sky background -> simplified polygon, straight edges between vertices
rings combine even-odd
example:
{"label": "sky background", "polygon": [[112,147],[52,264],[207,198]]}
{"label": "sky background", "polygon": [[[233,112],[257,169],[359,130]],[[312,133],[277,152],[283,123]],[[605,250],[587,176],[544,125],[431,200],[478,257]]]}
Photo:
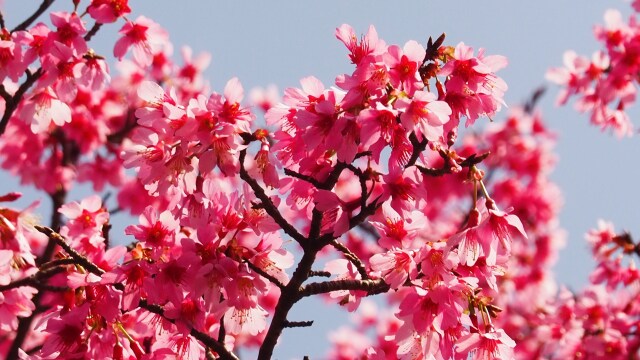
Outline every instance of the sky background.
{"label": "sky background", "polygon": [[[545,83],[544,74],[549,67],[562,65],[562,53],[570,48],[588,56],[599,47],[592,34],[593,24],[602,23],[606,8],[619,8],[626,16],[631,13],[628,2],[611,0],[589,1],[580,0],[496,1],[384,1],[208,1],[130,0],[132,19],[142,14],[156,21],[169,32],[178,59],[181,45],[190,45],[196,53],[206,51],[212,54],[212,63],[206,74],[213,90],[221,91],[229,78],[238,76],[246,91],[255,86],[277,85],[280,90],[299,84],[299,79],[313,74],[329,86],[338,74],[353,72],[346,49],[334,36],[335,28],[344,23],[352,25],[357,33],[365,33],[370,23],[375,26],[380,37],[390,44],[402,44],[413,39],[425,44],[429,36],[437,37],[444,31],[447,35],[446,44],[454,45],[461,41],[477,49],[484,46],[489,54],[501,54],[509,58],[509,66],[498,73],[508,84],[506,103],[516,105],[527,99],[534,89]],[[576,113],[571,107],[556,108],[554,104],[558,89],[552,84],[540,105],[548,125],[559,134],[557,149],[559,162],[552,178],[563,191],[564,205],[560,220],[568,235],[568,242],[555,269],[559,282],[577,290],[584,285],[593,265],[583,236],[600,218],[613,220],[618,231],[625,229],[640,235],[640,192],[638,188],[640,171],[636,157],[640,154],[640,144],[637,137],[619,139],[588,124],[588,116]],[[291,320],[317,320],[312,329],[287,329],[275,354],[280,360],[309,355],[320,358],[327,348],[326,331],[336,327],[336,320],[345,317],[331,307],[318,309],[318,302],[305,301],[295,308]],[[2,11],[10,29],[38,6],[40,1],[6,0]],[[123,25],[119,23],[102,28],[90,45],[100,54],[110,56],[116,31]],[[40,211],[47,220],[50,213],[47,197],[22,187],[25,197],[22,204],[41,198]],[[6,173],[0,173],[0,193],[17,190],[19,182]],[[54,8],[70,8],[71,0],[58,0]],[[639,113],[635,108],[631,113],[633,122],[640,126]],[[505,110],[494,120],[501,121]],[[81,193],[69,199],[77,200]]]}

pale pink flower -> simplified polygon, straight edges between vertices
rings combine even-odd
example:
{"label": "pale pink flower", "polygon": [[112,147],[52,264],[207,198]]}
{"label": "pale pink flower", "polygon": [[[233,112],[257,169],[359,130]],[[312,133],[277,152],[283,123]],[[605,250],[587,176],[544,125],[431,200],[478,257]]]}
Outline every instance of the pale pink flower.
{"label": "pale pink flower", "polygon": [[492,329],[492,331],[480,333],[471,333],[461,338],[457,344],[456,351],[465,354],[472,354],[471,360],[509,360],[513,359],[513,350],[516,344],[502,329]]}
{"label": "pale pink flower", "polygon": [[265,113],[278,104],[280,100],[280,96],[276,85],[271,84],[265,88],[259,87],[255,87],[250,90],[249,94],[250,104],[261,109]]}
{"label": "pale pink flower", "polygon": [[385,282],[389,284],[392,289],[397,289],[402,286],[403,286],[407,279],[414,279],[417,275],[417,271],[416,264],[411,253],[405,250],[395,249],[384,254],[376,254],[370,258],[370,262],[372,270],[381,272],[381,275]]}
{"label": "pale pink flower", "polygon": [[59,100],[57,96],[49,86],[32,95],[26,102],[20,115],[22,119],[31,124],[31,129],[33,133],[40,133],[48,131],[52,122],[56,125],[61,126],[71,121],[71,110],[67,104]]}

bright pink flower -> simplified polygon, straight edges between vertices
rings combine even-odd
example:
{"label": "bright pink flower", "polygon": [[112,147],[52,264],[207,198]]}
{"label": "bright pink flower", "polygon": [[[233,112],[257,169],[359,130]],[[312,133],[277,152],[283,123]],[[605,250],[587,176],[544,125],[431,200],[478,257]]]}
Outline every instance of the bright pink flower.
{"label": "bright pink flower", "polygon": [[370,26],[366,35],[362,37],[359,42],[352,27],[348,24],[344,24],[336,29],[335,35],[347,48],[350,52],[349,56],[353,64],[359,64],[362,60],[371,55],[381,55],[386,48],[384,41],[378,39],[378,35],[374,27]]}
{"label": "bright pink flower", "polygon": [[380,233],[380,237],[377,242],[383,247],[388,249],[397,248],[409,248],[419,232],[426,224],[427,220],[422,212],[416,210],[411,212],[404,217],[400,215],[397,211],[393,209],[388,201],[382,204],[381,221],[371,221],[371,225],[375,227]]}
{"label": "bright pink flower", "polygon": [[128,4],[128,0],[92,0],[91,4],[88,6],[87,10],[91,17],[100,23],[110,23],[114,22],[119,18],[130,13],[131,10]]}
{"label": "bright pink flower", "polygon": [[389,75],[391,83],[396,89],[404,91],[409,96],[413,95],[415,91],[424,88],[424,84],[418,71],[425,57],[425,51],[424,47],[415,41],[410,41],[405,44],[403,49],[396,45],[389,46],[388,51],[383,58],[389,69]]}
{"label": "bright pink flower", "polygon": [[5,77],[9,77],[12,81],[17,82],[22,75],[27,65],[23,63],[22,54],[22,47],[13,40],[4,40],[0,37],[0,81],[4,81]]}
{"label": "bright pink flower", "polygon": [[233,280],[229,279],[229,283],[225,287],[227,298],[226,304],[230,307],[225,314],[225,325],[230,333],[234,334],[247,333],[254,336],[266,328],[266,318],[268,314],[258,303],[258,299],[262,294],[266,293],[268,289],[266,280],[254,273],[250,273],[240,270],[233,278]]}
{"label": "bright pink flower", "polygon": [[450,237],[447,242],[448,248],[453,250],[457,245],[457,253],[461,263],[470,266],[474,265],[478,259],[483,253],[480,252],[483,250],[482,244],[486,243],[481,237],[479,230],[480,219],[481,217],[480,213],[477,209],[473,209],[470,214],[467,226],[463,231],[455,234]]}
{"label": "bright pink flower", "polygon": [[314,201],[316,204],[316,209],[322,212],[324,216],[323,215],[321,230],[323,232],[328,232],[337,237],[343,234],[349,230],[349,221],[351,214],[351,210],[348,204],[342,200],[333,192],[326,190],[318,190],[314,196]]}
{"label": "bright pink flower", "polygon": [[241,107],[241,103],[244,97],[244,90],[242,85],[238,79],[234,77],[227,82],[225,86],[223,96],[215,93],[211,95],[206,106],[217,114],[220,120],[234,125],[237,132],[251,132],[249,125],[254,118],[254,117],[247,108]]}
{"label": "bright pink flower", "polygon": [[[336,275],[335,280],[360,279],[362,278],[353,264],[345,259],[336,259],[330,261],[325,264],[324,270],[327,271],[333,275]],[[340,305],[345,307],[349,312],[355,311],[358,307],[362,298],[366,292],[354,290],[339,290],[337,291],[333,291],[329,293],[330,297],[337,300]]]}
{"label": "bright pink flower", "polygon": [[587,58],[580,56],[579,57],[575,51],[566,51],[563,56],[564,68],[553,68],[546,72],[546,78],[547,80],[563,86],[561,93],[557,96],[556,104],[561,105],[565,104],[571,95],[575,94],[584,90],[590,82],[589,78],[585,76],[585,72],[589,66],[589,62]]}
{"label": "bright pink flower", "polygon": [[423,91],[416,91],[412,99],[399,98],[394,105],[396,109],[402,111],[401,116],[402,124],[407,131],[415,131],[419,140],[424,138],[430,141],[440,141],[443,136],[443,125],[449,121],[449,117],[452,113],[451,109],[447,103],[443,101],[438,101],[436,95],[432,93]]}
{"label": "bright pink flower", "polygon": [[266,186],[273,188],[277,188],[279,185],[279,177],[276,169],[276,165],[278,162],[273,155],[273,153],[269,151],[269,144],[265,139],[262,143],[261,148],[256,155],[255,159],[257,167],[261,175]]}
{"label": "bright pink flower", "polygon": [[102,90],[111,79],[106,61],[102,58],[92,53],[89,53],[84,56],[82,61],[76,63],[73,69],[73,73],[79,84],[80,84],[94,91]]}
{"label": "bright pink flower", "polygon": [[60,43],[70,48],[75,56],[81,56],[85,54],[88,48],[83,36],[86,32],[84,25],[77,13],[57,12],[52,12],[50,16],[52,24],[57,27],[57,31],[50,34],[52,40]]}
{"label": "bright pink flower", "polygon": [[85,330],[87,327],[87,316],[89,312],[89,303],[86,303],[79,307],[76,307],[65,313],[58,313],[57,316],[48,319],[44,331],[50,334],[44,343],[41,352],[42,356],[58,355],[63,353],[67,357],[71,358],[82,357],[82,355],[87,349],[87,345],[84,340],[86,335]]}
{"label": "bright pink flower", "polygon": [[107,184],[114,187],[119,187],[124,183],[125,177],[124,171],[122,166],[122,162],[117,159],[105,159],[98,154],[93,160],[92,162],[78,164],[78,176],[77,180],[80,182],[84,182],[88,181],[93,183],[93,189],[98,192],[101,192]]}
{"label": "bright pink flower", "polygon": [[119,32],[122,36],[116,43],[114,47],[114,56],[121,60],[124,56],[130,47],[133,47],[133,55],[136,62],[142,66],[146,67],[152,64],[154,52],[158,51],[163,42],[167,40],[167,34],[161,29],[159,25],[144,16],[140,16],[133,22],[130,21],[126,22]]}
{"label": "bright pink flower", "polygon": [[496,264],[496,259],[498,254],[509,256],[511,252],[511,244],[513,236],[518,233],[526,239],[527,235],[519,218],[515,215],[498,210],[494,201],[487,201],[488,214],[488,218],[484,226],[481,227],[482,236],[486,237],[483,241],[483,246],[487,264],[491,266]]}
{"label": "bright pink flower", "polygon": [[180,69],[178,75],[186,81],[184,85],[185,90],[192,90],[198,92],[204,87],[203,73],[209,65],[211,61],[211,55],[208,53],[200,53],[194,59],[192,49],[186,46],[181,48],[181,53],[183,58],[184,64]]}
{"label": "bright pink flower", "polygon": [[133,235],[144,246],[153,249],[161,250],[166,247],[174,246],[176,231],[179,227],[179,223],[168,210],[159,214],[152,206],[148,206],[139,218],[140,225],[130,225],[125,230],[126,235]]}
{"label": "bright pink flower", "polygon": [[449,60],[440,70],[438,75],[448,77],[446,85],[447,92],[445,100],[453,110],[452,118],[457,120],[463,115],[467,117],[466,126],[471,125],[481,115],[486,115],[491,119],[504,103],[503,97],[507,87],[506,83],[494,73],[507,65],[506,57],[495,55],[484,57],[484,49],[480,49],[476,58],[473,49],[461,42],[454,49],[453,59]]}
{"label": "bright pink flower", "polygon": [[[35,309],[35,306],[32,301],[33,296],[39,291],[31,287],[20,287],[0,292],[0,332],[15,332],[19,326],[19,318],[30,317]],[[13,256],[13,252],[8,250],[0,250],[2,261],[6,263],[0,266],[4,267],[5,274],[9,275],[10,270],[6,268],[11,265],[8,261]],[[0,280],[0,284],[5,285],[11,281]]]}
{"label": "bright pink flower", "polygon": [[395,121],[399,111],[386,106],[380,103],[376,103],[376,107],[365,109],[359,112],[357,120],[360,124],[360,138],[362,147],[372,151],[372,157],[376,162],[380,162],[380,155],[383,149],[388,145],[393,143],[395,129],[401,126]]}
{"label": "bright pink flower", "polygon": [[41,58],[45,55],[51,53],[53,42],[47,40],[51,31],[44,23],[38,23],[27,31],[19,31],[14,34],[16,40],[26,47],[24,54],[24,61],[27,66],[32,63],[38,58]]}
{"label": "bright pink flower", "polygon": [[61,229],[60,233],[64,236],[70,239],[78,240],[82,237],[87,237],[96,246],[102,242],[102,234],[103,226],[109,221],[109,213],[102,206],[102,201],[98,195],[94,195],[84,199],[80,203],[76,202],[71,202],[60,207],[59,212],[69,219],[65,226]]}
{"label": "bright pink flower", "polygon": [[205,324],[204,300],[200,297],[195,298],[189,294],[187,294],[182,301],[178,303],[170,302],[165,306],[165,315],[171,319],[177,320],[177,324],[180,331],[188,333],[191,328],[202,329]]}

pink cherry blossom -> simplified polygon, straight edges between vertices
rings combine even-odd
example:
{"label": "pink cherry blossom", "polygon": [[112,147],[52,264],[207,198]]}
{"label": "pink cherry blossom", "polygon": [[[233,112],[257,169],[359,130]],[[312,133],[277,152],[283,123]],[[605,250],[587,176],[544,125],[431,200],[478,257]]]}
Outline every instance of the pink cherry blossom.
{"label": "pink cherry blossom", "polygon": [[114,56],[119,59],[122,59],[130,47],[133,47],[133,54],[135,61],[144,67],[151,65],[153,60],[153,53],[159,49],[159,45],[166,39],[167,35],[155,22],[143,16],[139,16],[135,21],[127,21],[120,31],[121,37],[116,43],[114,49]]}
{"label": "pink cherry blossom", "polygon": [[128,0],[93,0],[87,9],[90,16],[100,23],[111,23],[116,21],[120,17],[129,14],[131,10],[128,4]]}
{"label": "pink cherry blossom", "polygon": [[51,88],[46,88],[41,91],[31,96],[25,105],[21,116],[26,122],[30,123],[31,129],[34,133],[39,133],[48,131],[52,122],[56,125],[61,126],[71,121],[71,111],[68,105],[61,101],[59,99]]}

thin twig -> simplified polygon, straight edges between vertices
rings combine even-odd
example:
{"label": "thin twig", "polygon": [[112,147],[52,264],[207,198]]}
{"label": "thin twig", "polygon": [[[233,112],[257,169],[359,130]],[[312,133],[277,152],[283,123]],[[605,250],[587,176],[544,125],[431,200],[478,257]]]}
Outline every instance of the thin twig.
{"label": "thin twig", "polygon": [[291,170],[287,168],[284,168],[284,171],[285,175],[293,177],[307,182],[315,186],[315,187],[319,187],[321,183],[317,180],[311,176],[301,174],[295,171]]}
{"label": "thin twig", "polygon": [[102,25],[101,23],[96,22],[89,31],[89,32],[85,34],[84,39],[86,42],[90,41],[95,34],[99,31]]}
{"label": "thin twig", "polygon": [[310,321],[285,321],[284,326],[284,327],[288,328],[303,327],[310,327],[313,325],[314,321],[312,320]]}
{"label": "thin twig", "polygon": [[327,271],[323,271],[311,270],[309,273],[309,277],[327,277],[327,278],[331,277],[332,274],[331,273]]}
{"label": "thin twig", "polygon": [[[208,335],[194,328],[190,328],[190,335],[197,339],[207,347],[213,349],[220,357],[220,359],[227,359],[238,360],[238,357],[232,352],[225,348],[223,344],[216,340],[212,338]],[[156,314],[161,316],[169,322],[174,323],[174,320],[167,318],[164,314],[164,310],[161,306],[153,304],[149,304],[146,299],[142,299],[139,303],[139,307]]]}
{"label": "thin twig", "polygon": [[407,168],[414,165],[422,152],[425,150],[428,144],[428,140],[425,138],[420,142],[414,132],[412,132],[409,137],[410,140],[413,147],[413,151],[408,162],[404,167]]}
{"label": "thin twig", "polygon": [[75,260],[77,264],[82,266],[86,269],[92,273],[97,275],[101,275],[106,272],[100,268],[92,262],[72,248],[70,246],[61,235],[51,229],[51,228],[35,225],[35,229],[42,233],[46,235],[57,244],[65,250],[65,252]]}
{"label": "thin twig", "polygon": [[240,153],[239,161],[240,163],[240,178],[247,183],[252,189],[257,198],[261,201],[263,208],[283,230],[288,235],[300,244],[304,244],[307,239],[301,234],[282,216],[273,202],[266,194],[263,188],[259,185],[257,181],[251,177],[245,169],[244,162],[246,155],[246,149],[243,149]]}
{"label": "thin twig", "polygon": [[11,30],[11,34],[17,31],[25,30],[41,15],[53,4],[55,0],[44,0],[39,7],[32,15],[17,26]]}
{"label": "thin twig", "polygon": [[5,105],[5,111],[1,120],[0,121],[0,135],[4,134],[9,121],[22,99],[27,90],[34,84],[36,80],[42,76],[43,72],[42,68],[40,68],[33,74],[28,70],[25,72],[27,76],[25,82],[21,84],[17,91],[15,93]]}
{"label": "thin twig", "polygon": [[316,282],[305,285],[299,293],[300,297],[306,297],[314,295],[327,293],[335,291],[345,290],[358,291],[365,291],[368,295],[372,295],[386,292],[391,288],[382,279],[370,280],[364,280],[346,279],[344,280],[337,280],[322,282]]}
{"label": "thin twig", "polygon": [[286,286],[285,285],[281,283],[278,279],[264,271],[264,270],[258,267],[247,259],[244,259],[244,261],[248,266],[251,269],[260,275],[268,280],[279,288],[282,289]]}
{"label": "thin twig", "polygon": [[34,274],[30,276],[11,282],[8,284],[0,286],[0,292],[15,288],[26,286],[35,287],[39,287],[39,282],[47,279],[59,273],[66,271],[66,268],[63,266],[56,266],[44,270],[40,270]]}
{"label": "thin twig", "polygon": [[363,263],[360,258],[343,244],[335,239],[333,239],[330,243],[333,247],[344,254],[345,258],[351,262],[356,268],[359,273],[363,279],[369,279],[368,273]]}

